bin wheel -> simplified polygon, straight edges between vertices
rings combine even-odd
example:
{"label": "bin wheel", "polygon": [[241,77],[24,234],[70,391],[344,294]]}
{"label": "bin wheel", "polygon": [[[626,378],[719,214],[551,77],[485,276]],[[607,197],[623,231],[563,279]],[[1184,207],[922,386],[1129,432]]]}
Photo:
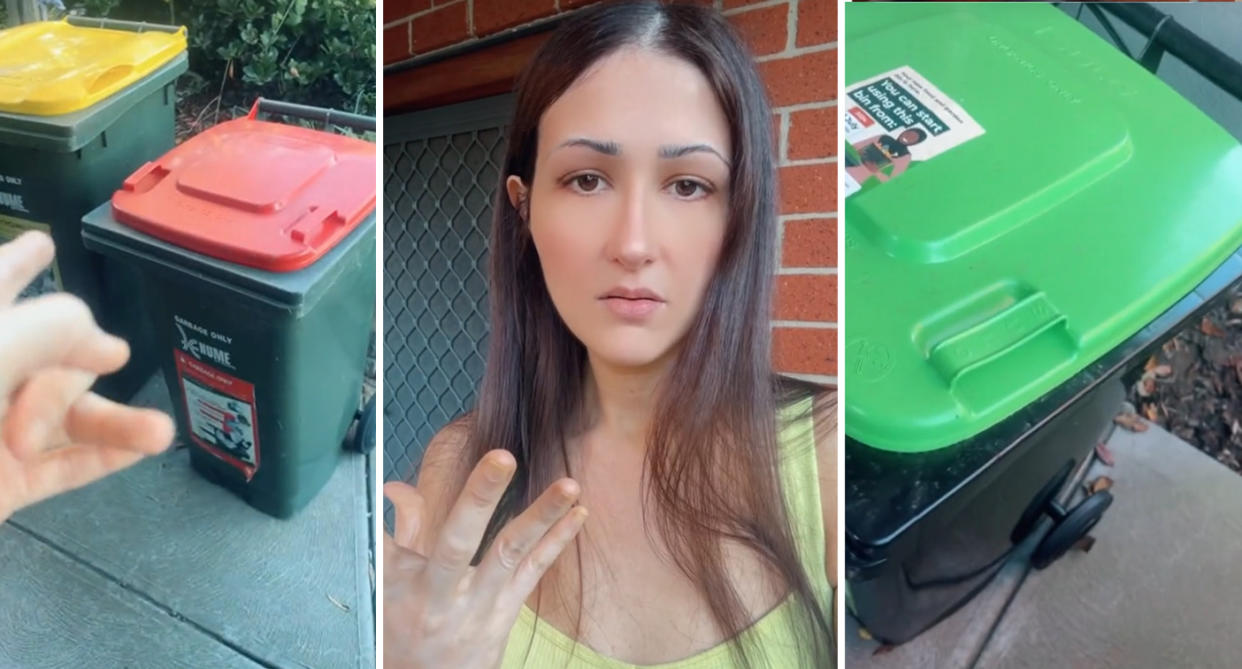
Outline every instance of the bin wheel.
{"label": "bin wheel", "polygon": [[1067,512],[1054,502],[1050,504],[1049,512],[1057,522],[1053,528],[1037,547],[1031,557],[1032,565],[1037,569],[1043,569],[1061,557],[1096,525],[1113,501],[1112,495],[1107,491],[1100,491],[1086,498],[1071,510]]}
{"label": "bin wheel", "polygon": [[1010,536],[1011,543],[1018,544],[1027,537],[1035,528],[1037,523],[1047,508],[1050,502],[1054,501],[1058,493],[1063,487],[1073,470],[1074,462],[1069,460],[1061,468],[1043,487],[1035,496],[1022,515]]}
{"label": "bin wheel", "polygon": [[350,449],[360,453],[369,453],[374,451],[376,440],[376,398],[372,397],[359,414],[358,423],[354,437],[350,444]]}

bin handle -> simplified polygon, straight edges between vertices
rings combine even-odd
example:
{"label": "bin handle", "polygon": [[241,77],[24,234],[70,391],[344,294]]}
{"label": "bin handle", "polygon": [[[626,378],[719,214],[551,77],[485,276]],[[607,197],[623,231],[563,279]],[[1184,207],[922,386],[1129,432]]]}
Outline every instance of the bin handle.
{"label": "bin handle", "polygon": [[333,125],[338,125],[361,131],[374,131],[376,127],[376,122],[374,117],[357,114],[321,107],[310,106],[261,98],[257,98],[247,117],[251,119],[257,119],[258,115],[264,113],[281,115],[322,122],[326,131]]}
{"label": "bin handle", "polygon": [[111,66],[96,76],[90,84],[87,89],[91,93],[95,93],[121,80],[133,71],[133,66],[128,64]]}
{"label": "bin handle", "polygon": [[930,350],[929,361],[949,386],[950,392],[969,409],[981,410],[1005,397],[1007,393],[1021,389],[1077,357],[1077,343],[1067,330],[1067,318],[1055,308],[1043,292],[1035,292],[992,317],[938,343]]}
{"label": "bin handle", "polygon": [[155,31],[176,34],[185,34],[186,30],[185,26],[178,26],[112,19],[89,17],[71,16],[64,19],[71,26],[130,31],[140,33]]}

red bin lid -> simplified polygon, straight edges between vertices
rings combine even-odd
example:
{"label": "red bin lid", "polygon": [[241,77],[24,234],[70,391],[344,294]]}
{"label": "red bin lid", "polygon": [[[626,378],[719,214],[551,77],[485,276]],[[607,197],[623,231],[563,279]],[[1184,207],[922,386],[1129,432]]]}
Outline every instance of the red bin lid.
{"label": "red bin lid", "polygon": [[180,247],[229,262],[273,272],[288,272],[306,268],[328,252],[374,210],[376,199],[376,151],[373,143],[333,133],[257,120],[252,116],[221,123],[191,138],[153,162],[149,162],[125,180],[112,199],[113,217],[120,223]]}

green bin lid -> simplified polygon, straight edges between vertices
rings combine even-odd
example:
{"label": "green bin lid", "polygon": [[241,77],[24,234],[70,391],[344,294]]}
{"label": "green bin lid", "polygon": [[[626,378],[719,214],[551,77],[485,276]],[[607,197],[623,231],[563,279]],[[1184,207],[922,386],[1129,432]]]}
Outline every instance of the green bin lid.
{"label": "green bin lid", "polygon": [[1000,422],[1080,371],[1158,316],[1242,245],[1242,146],[1187,100],[1062,11],[1044,4],[847,3],[845,82],[842,110],[846,273],[845,407],[847,435],[871,447],[900,452],[928,451],[961,442]]}

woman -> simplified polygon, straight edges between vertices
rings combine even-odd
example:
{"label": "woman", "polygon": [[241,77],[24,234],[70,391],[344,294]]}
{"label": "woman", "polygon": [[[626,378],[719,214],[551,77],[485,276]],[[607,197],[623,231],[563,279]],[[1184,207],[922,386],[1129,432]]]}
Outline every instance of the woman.
{"label": "woman", "polygon": [[835,533],[830,495],[817,492],[833,480],[834,400],[775,384],[770,365],[770,283],[775,261],[775,186],[769,108],[749,56],[725,21],[709,9],[646,3],[604,3],[571,17],[538,53],[520,81],[491,238],[491,337],[486,370],[475,410],[442,430],[429,444],[416,487],[390,482],[384,490],[396,508],[395,534],[385,541],[385,663],[391,667],[526,667],[659,665],[663,667],[826,667],[832,665],[830,537]]}

